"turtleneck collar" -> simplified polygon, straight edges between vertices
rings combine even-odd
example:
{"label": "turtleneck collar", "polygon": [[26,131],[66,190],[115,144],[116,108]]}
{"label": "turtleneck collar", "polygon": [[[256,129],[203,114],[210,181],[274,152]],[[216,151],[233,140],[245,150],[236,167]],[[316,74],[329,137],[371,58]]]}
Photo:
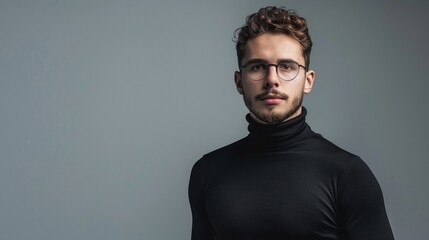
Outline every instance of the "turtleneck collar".
{"label": "turtleneck collar", "polygon": [[302,109],[301,114],[294,118],[288,120],[284,122],[277,124],[262,124],[257,122],[248,114],[246,115],[246,119],[249,123],[248,128],[249,133],[248,137],[250,144],[254,147],[258,149],[273,150],[279,150],[292,144],[300,141],[314,134],[306,123],[305,119],[307,111],[303,106]]}

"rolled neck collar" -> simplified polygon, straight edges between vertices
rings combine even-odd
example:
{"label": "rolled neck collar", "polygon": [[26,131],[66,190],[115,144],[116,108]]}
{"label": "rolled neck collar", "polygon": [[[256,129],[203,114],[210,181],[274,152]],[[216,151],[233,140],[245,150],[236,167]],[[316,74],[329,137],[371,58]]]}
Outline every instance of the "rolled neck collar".
{"label": "rolled neck collar", "polygon": [[310,128],[306,123],[306,119],[307,111],[303,106],[302,109],[301,114],[293,118],[281,123],[277,124],[263,124],[259,123],[252,118],[249,113],[246,115],[246,119],[249,123],[248,128],[249,133],[248,138],[251,144],[258,149],[277,149],[281,148],[286,147],[292,144],[300,141],[308,137],[313,133]]}

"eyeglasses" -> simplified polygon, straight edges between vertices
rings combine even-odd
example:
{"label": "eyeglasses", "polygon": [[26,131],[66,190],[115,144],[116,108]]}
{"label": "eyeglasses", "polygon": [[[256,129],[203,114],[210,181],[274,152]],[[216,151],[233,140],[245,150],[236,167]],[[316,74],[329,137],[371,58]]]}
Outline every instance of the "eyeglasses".
{"label": "eyeglasses", "polygon": [[246,74],[248,78],[255,81],[259,81],[265,78],[268,72],[268,68],[272,66],[276,67],[276,72],[279,78],[285,81],[290,81],[296,78],[299,73],[300,67],[304,68],[306,72],[307,71],[306,67],[292,60],[284,61],[275,64],[271,64],[263,62],[258,61],[252,62],[252,61],[240,67],[240,69],[245,69],[244,73]]}

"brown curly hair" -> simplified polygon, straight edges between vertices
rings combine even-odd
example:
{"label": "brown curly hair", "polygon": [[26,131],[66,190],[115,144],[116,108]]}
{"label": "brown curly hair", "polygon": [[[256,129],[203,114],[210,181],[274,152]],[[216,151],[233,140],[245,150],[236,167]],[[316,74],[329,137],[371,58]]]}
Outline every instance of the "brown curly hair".
{"label": "brown curly hair", "polygon": [[241,62],[244,57],[245,51],[245,46],[247,41],[264,33],[283,33],[296,39],[301,45],[306,67],[308,69],[310,61],[310,56],[312,45],[311,38],[309,34],[306,20],[302,17],[298,16],[294,10],[291,10],[284,7],[280,7],[268,6],[269,7],[262,8],[257,12],[247,16],[245,24],[240,28],[236,29],[234,32],[234,42],[236,42],[236,48],[239,68],[241,66]]}

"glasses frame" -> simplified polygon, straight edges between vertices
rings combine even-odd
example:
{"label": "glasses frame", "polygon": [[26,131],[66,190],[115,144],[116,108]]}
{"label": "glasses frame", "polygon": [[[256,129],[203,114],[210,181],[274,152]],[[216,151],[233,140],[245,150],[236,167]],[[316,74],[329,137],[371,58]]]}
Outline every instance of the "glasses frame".
{"label": "glasses frame", "polygon": [[[305,72],[309,71],[308,70],[306,67],[293,60],[283,60],[285,61],[281,61],[277,64],[268,63],[264,62],[258,62],[266,67],[266,71],[264,76],[261,79],[257,80],[253,79],[249,77],[249,79],[253,80],[254,81],[260,81],[266,78],[266,77],[268,73],[268,69],[272,66],[274,66],[276,69],[276,73],[279,78],[280,79],[284,81],[291,81],[295,79],[299,74],[299,69],[300,67],[304,68]],[[279,74],[278,70],[278,66],[282,64],[283,63],[293,63],[298,65],[298,70],[296,75],[292,79],[286,80],[282,78]],[[251,60],[250,61],[240,67],[240,73],[242,73],[242,69],[247,67],[250,64],[252,64],[256,62]]]}

